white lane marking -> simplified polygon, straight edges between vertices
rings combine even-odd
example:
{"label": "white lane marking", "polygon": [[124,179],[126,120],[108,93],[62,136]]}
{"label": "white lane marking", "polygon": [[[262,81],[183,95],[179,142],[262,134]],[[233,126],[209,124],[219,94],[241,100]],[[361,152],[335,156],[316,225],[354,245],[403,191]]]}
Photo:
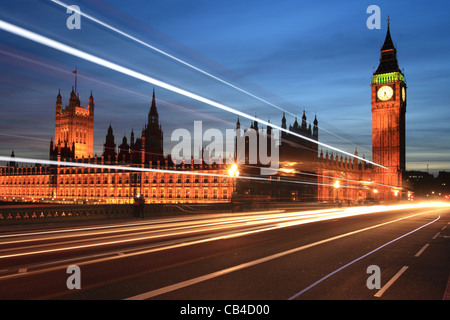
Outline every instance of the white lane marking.
{"label": "white lane marking", "polygon": [[27,268],[20,268],[18,271],[18,273],[26,273],[27,272]]}
{"label": "white lane marking", "polygon": [[[319,245],[362,232],[412,217],[429,213],[429,211],[420,213],[400,218],[350,232],[312,243],[292,249],[258,259],[232,267],[221,270],[174,284],[130,297],[124,300],[142,300],[147,299],[176,290],[230,273],[272,260]],[[438,220],[440,216],[437,219],[419,228],[419,229]],[[302,291],[298,294],[295,297],[302,293]]]}
{"label": "white lane marking", "polygon": [[384,247],[396,241],[417,231],[433,223],[439,219],[440,219],[440,215],[439,217],[432,221],[403,235],[382,245],[366,254],[352,261],[332,272],[322,278],[306,288],[296,294],[290,298],[288,300],[292,300],[310,289],[320,283],[324,280],[328,278],[347,267],[356,262],[383,248]]}
{"label": "white lane marking", "polygon": [[404,266],[394,277],[390,279],[386,285],[381,288],[374,296],[377,297],[381,297],[388,288],[408,269],[408,266]]}
{"label": "white lane marking", "polygon": [[415,257],[419,257],[426,249],[429,245],[430,244],[425,244],[415,255]]}
{"label": "white lane marking", "polygon": [[431,239],[436,239],[440,234],[440,232],[436,233],[436,235]]}

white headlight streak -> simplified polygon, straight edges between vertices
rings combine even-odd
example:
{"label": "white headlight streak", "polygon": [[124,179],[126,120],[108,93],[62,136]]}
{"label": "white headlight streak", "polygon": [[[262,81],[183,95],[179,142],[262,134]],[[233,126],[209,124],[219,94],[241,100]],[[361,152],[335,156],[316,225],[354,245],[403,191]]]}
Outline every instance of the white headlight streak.
{"label": "white headlight streak", "polygon": [[117,64],[62,43],[41,35],[1,20],[0,21],[0,29],[24,38],[77,57],[93,63],[129,76],[160,87],[214,107],[237,115],[248,119],[252,121],[257,121],[262,124],[284,132],[327,148],[347,155],[373,165],[387,169],[386,167],[327,144],[315,140],[293,132],[268,122],[222,104],[174,86]]}

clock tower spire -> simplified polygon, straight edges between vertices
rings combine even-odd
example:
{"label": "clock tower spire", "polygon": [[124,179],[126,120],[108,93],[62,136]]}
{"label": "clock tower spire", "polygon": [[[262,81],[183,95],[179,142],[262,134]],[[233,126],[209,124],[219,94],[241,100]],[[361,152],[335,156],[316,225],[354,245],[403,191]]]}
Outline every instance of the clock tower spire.
{"label": "clock tower spire", "polygon": [[374,74],[379,75],[377,74],[382,74],[392,72],[399,72],[401,73],[400,69],[398,65],[397,56],[397,52],[391,37],[390,30],[390,23],[388,18],[387,31],[385,40],[383,45],[381,49],[381,53],[380,62],[378,67]]}
{"label": "clock tower spire", "polygon": [[397,59],[397,52],[392,40],[390,30],[390,21],[388,20],[386,37],[383,45],[380,51],[380,61],[377,69],[373,74],[371,84],[372,135],[372,161],[385,167],[375,167],[375,178],[378,183],[389,187],[384,188],[378,195],[381,199],[388,200],[393,200],[401,196],[400,190],[403,184],[403,174],[405,170],[405,124],[406,102],[406,81],[403,72],[400,70]]}

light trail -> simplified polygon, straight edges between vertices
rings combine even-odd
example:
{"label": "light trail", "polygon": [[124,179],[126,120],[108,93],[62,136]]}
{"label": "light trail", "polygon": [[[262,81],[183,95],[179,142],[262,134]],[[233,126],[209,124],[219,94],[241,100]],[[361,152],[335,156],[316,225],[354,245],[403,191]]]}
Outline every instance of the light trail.
{"label": "light trail", "polygon": [[0,135],[12,137],[18,138],[29,139],[33,139],[48,142],[48,139],[39,138],[34,136],[27,136],[11,134],[0,132]]}
{"label": "light trail", "polygon": [[[83,12],[79,12],[80,15],[104,27],[121,35],[142,45],[163,55],[184,65],[209,77],[237,90],[258,100],[262,102],[294,116],[296,115],[272,103],[249,92],[232,84],[197,67],[172,55],[133,36],[101,20]],[[63,7],[67,9],[71,6],[59,0],[50,0],[50,1]]]}
{"label": "light trail", "polygon": [[[173,223],[164,225],[152,226],[149,229],[157,229],[151,232],[146,227],[139,233],[135,227],[128,228],[129,234],[103,237],[92,239],[93,242],[82,244],[77,244],[77,241],[59,242],[46,245],[41,244],[22,248],[0,249],[0,259],[14,258],[24,256],[75,250],[97,247],[101,247],[147,240],[152,240],[174,236],[185,236],[198,233],[211,232],[216,232],[197,239],[194,243],[211,241],[271,230],[288,227],[294,225],[314,222],[324,220],[328,215],[331,220],[340,209],[322,210],[289,213],[287,214],[275,213],[259,215],[255,217],[242,216],[238,218],[231,216],[222,218],[206,219],[202,222],[198,221]],[[0,245],[7,245],[13,243],[25,243],[38,240],[37,239],[27,239],[23,240],[3,241]],[[184,238],[176,242],[182,245],[193,244]],[[230,228],[234,229],[228,232],[216,234],[217,232]],[[20,249],[27,251],[12,253],[7,252]],[[54,239],[53,236],[39,240],[49,240]],[[242,229],[242,231],[236,232],[236,228]],[[56,248],[46,248],[44,247],[57,246]],[[286,225],[287,220],[292,222]],[[98,235],[98,232],[89,235]],[[156,250],[162,250],[161,247]],[[68,237],[63,235],[62,238]],[[169,248],[173,248],[172,244]],[[75,236],[81,236],[77,234]]]}
{"label": "light trail", "polygon": [[[426,203],[422,204],[412,204],[388,206],[361,207],[342,209],[327,209],[290,212],[286,213],[276,212],[264,213],[248,216],[244,214],[238,217],[230,216],[200,219],[193,221],[180,221],[147,226],[132,226],[112,233],[128,232],[122,235],[110,235],[98,238],[94,238],[88,243],[83,239],[79,245],[77,241],[58,242],[45,245],[37,245],[20,248],[0,249],[0,259],[15,258],[17,257],[100,247],[165,238],[174,236],[183,238],[173,241],[168,246],[152,244],[140,248],[146,253],[213,241],[233,238],[295,226],[329,220],[368,214],[406,209],[420,209],[426,207],[435,207],[450,206],[450,204],[434,203]],[[69,236],[57,234],[53,237],[46,238],[5,241],[0,242],[0,245],[7,245],[13,243],[26,243],[32,241],[54,240],[58,238],[65,238]],[[103,235],[108,232],[94,229],[92,233],[68,235],[79,237],[83,235]],[[21,252],[7,253],[14,250],[22,250]],[[200,233],[208,233],[204,235],[193,236]],[[131,248],[130,251],[136,251],[136,248]],[[43,235],[48,236],[49,234],[44,232]],[[49,246],[58,246],[53,249]],[[424,214],[420,213],[412,216]],[[74,231],[78,232],[79,228]]]}
{"label": "light trail", "polygon": [[[232,177],[226,174],[210,173],[193,172],[177,170],[169,170],[161,169],[143,168],[131,166],[119,166],[84,163],[63,161],[47,160],[31,158],[10,157],[0,156],[0,161],[11,162],[11,161],[25,163],[49,165],[65,166],[69,167],[73,166],[80,167],[86,167],[107,169],[128,171],[149,172],[170,173],[174,173],[188,175],[213,176],[218,177],[229,178],[254,180],[272,182],[277,182],[314,185],[315,186],[323,186],[334,187],[334,183],[328,183],[330,184],[296,180],[274,179],[262,177],[248,176],[243,175]],[[329,176],[314,174],[299,172],[292,172],[296,174],[328,178],[336,180],[347,181],[362,184],[363,186],[344,185],[340,186],[341,188],[356,189],[363,189],[365,185],[377,185],[383,187],[395,189],[399,189],[399,187],[391,186],[373,182],[360,181],[333,177]]]}
{"label": "light trail", "polygon": [[[355,180],[349,179],[330,176],[311,173],[296,171],[290,171],[285,173],[300,175],[301,175],[317,177],[326,178],[335,180],[353,182],[361,184],[364,186],[370,186],[374,185],[387,188],[396,189],[406,189],[403,187],[394,186],[378,183],[374,181],[369,181]],[[363,187],[350,186],[346,185],[342,185],[339,187],[346,188],[361,188]],[[329,184],[318,184],[316,185],[333,186],[335,185],[331,183]],[[246,164],[245,167],[258,168],[258,167]],[[278,170],[283,172],[286,172],[280,169]]]}
{"label": "light trail", "polygon": [[[123,31],[109,24],[82,11],[78,13],[84,17],[104,27],[121,35],[142,45],[163,55],[199,72],[220,82],[237,90],[258,100],[262,102],[278,109],[291,115],[292,116],[296,117],[297,115],[286,110],[270,102],[251,93],[228,82],[201,69],[166,52]],[[327,130],[322,127],[318,127],[322,130],[342,140],[350,143],[355,146],[357,146],[354,143]],[[54,3],[59,5],[67,9],[71,6],[59,0],[49,0]]]}
{"label": "light trail", "polygon": [[[220,82],[237,90],[258,100],[262,102],[278,109],[291,115],[292,116],[296,117],[297,115],[286,110],[270,102],[251,93],[228,82],[201,69],[166,52],[123,31],[91,15],[87,14],[83,11],[80,11],[79,14],[84,17],[104,27],[121,35],[142,45],[163,55],[199,72]],[[50,0],[50,1],[63,7],[67,9],[71,6],[61,1],[57,0]],[[320,129],[334,136],[352,144],[355,146],[352,142],[345,139],[321,127]]]}
{"label": "light trail", "polygon": [[[319,184],[314,182],[294,180],[274,179],[262,177],[248,176],[244,176],[242,175],[231,177],[227,174],[198,172],[194,172],[178,170],[158,169],[127,166],[113,165],[97,164],[65,161],[47,160],[30,158],[12,157],[0,156],[0,161],[11,162],[11,161],[15,162],[36,164],[37,163],[45,165],[56,166],[78,167],[82,167],[128,171],[146,172],[167,173],[173,173],[186,175],[209,176],[238,179],[244,179],[261,181],[282,182],[313,185],[332,186],[334,184]],[[360,188],[355,186],[346,186],[349,188]]]}
{"label": "light trail", "polygon": [[208,280],[241,270],[263,263],[273,260],[317,246],[326,243],[347,237],[356,234],[377,228],[410,218],[430,213],[433,211],[428,211],[415,214],[409,215],[396,219],[388,221],[360,229],[352,231],[329,238],[321,240],[298,247],[250,261],[224,269],[201,276],[180,282],[157,289],[153,290],[127,298],[126,300],[144,300],[186,287],[200,283],[204,281]]}
{"label": "light trail", "polygon": [[200,102],[204,103],[216,108],[232,113],[273,128],[287,133],[329,149],[345,154],[353,158],[356,158],[379,167],[386,169],[386,167],[330,145],[326,144],[288,130],[240,111],[198,95],[177,87],[143,74],[93,55],[36,33],[14,25],[0,19],[0,29],[49,47],[93,63],[129,76],[134,78],[160,87]]}
{"label": "light trail", "polygon": [[[272,219],[285,210],[273,210],[262,212],[252,212],[250,218],[248,214],[235,216],[217,217],[178,219],[180,218],[157,220],[149,222],[90,227],[76,228],[69,228],[61,230],[41,231],[33,232],[17,233],[1,235],[0,238],[7,239],[0,241],[0,246],[16,243],[24,243],[34,241],[53,240],[84,236],[94,236],[107,234],[109,236],[115,233],[132,232],[135,237],[138,233],[137,232],[147,233],[154,230],[158,230],[166,232],[187,229],[187,228],[223,225],[235,223],[250,222],[263,222],[268,219]],[[178,233],[168,234],[171,235],[178,235]],[[286,220],[288,216],[283,215]],[[23,239],[13,239],[18,237]],[[8,238],[12,238],[12,240],[7,240]]]}

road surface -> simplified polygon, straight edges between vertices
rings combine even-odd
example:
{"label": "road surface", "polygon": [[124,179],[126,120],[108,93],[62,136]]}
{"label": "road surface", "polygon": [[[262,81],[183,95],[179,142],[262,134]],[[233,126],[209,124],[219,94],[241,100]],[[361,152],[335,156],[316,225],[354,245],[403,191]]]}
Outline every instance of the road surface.
{"label": "road surface", "polygon": [[0,235],[0,299],[45,299],[144,300],[316,300],[438,300],[449,299],[450,253],[450,206],[415,206],[409,205],[359,207],[306,210],[284,209],[242,213],[187,215],[140,220],[70,225],[56,224],[38,228],[2,227]]}

